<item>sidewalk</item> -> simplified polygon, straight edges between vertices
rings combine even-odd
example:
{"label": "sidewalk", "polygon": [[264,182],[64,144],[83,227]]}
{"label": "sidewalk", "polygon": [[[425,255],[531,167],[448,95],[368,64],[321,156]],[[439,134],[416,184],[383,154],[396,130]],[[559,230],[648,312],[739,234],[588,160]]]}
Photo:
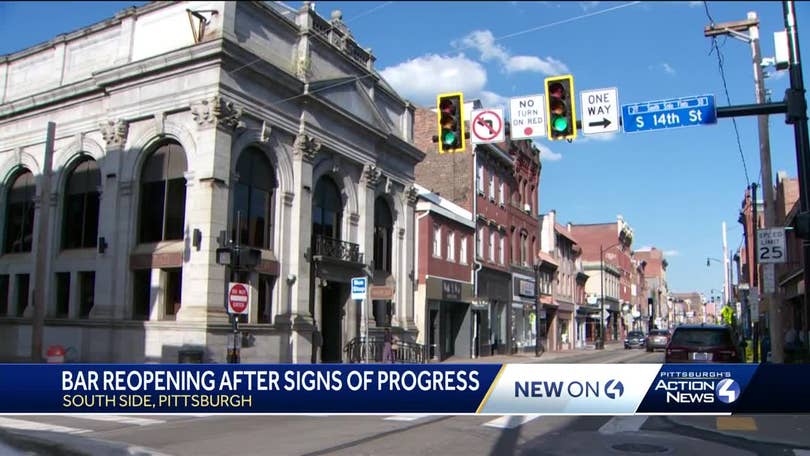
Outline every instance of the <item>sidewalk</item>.
{"label": "sidewalk", "polygon": [[669,419],[676,424],[711,432],[758,442],[778,444],[810,450],[810,435],[807,431],[810,427],[810,415],[734,415],[729,417],[706,416],[670,416]]}
{"label": "sidewalk", "polygon": [[604,350],[596,350],[592,348],[569,350],[564,351],[544,352],[537,358],[533,352],[527,353],[518,353],[510,355],[501,355],[483,356],[473,359],[457,356],[453,356],[439,363],[446,364],[524,364],[554,361],[569,362],[580,357],[591,355],[601,352],[611,352],[623,349],[623,342],[619,341],[607,342]]}

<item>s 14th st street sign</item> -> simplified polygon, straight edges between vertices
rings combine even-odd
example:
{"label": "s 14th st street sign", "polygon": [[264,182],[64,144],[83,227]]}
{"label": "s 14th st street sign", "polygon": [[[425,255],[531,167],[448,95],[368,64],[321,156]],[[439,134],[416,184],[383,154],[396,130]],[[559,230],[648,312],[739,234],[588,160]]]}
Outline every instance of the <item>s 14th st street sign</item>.
{"label": "s 14th st street sign", "polygon": [[629,133],[694,126],[713,124],[717,123],[716,107],[713,95],[703,95],[622,105],[622,120],[624,132]]}

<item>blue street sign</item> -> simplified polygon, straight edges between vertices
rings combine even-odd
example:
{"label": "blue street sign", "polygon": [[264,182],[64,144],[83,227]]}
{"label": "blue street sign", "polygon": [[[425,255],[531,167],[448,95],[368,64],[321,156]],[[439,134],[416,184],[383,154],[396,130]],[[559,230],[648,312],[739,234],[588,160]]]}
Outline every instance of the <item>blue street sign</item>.
{"label": "blue street sign", "polygon": [[716,109],[714,95],[703,95],[664,100],[622,105],[622,120],[624,132],[628,133],[684,127],[713,124],[717,123]]}
{"label": "blue street sign", "polygon": [[368,278],[364,277],[351,278],[351,299],[357,300],[361,300],[366,298],[367,286],[367,279]]}

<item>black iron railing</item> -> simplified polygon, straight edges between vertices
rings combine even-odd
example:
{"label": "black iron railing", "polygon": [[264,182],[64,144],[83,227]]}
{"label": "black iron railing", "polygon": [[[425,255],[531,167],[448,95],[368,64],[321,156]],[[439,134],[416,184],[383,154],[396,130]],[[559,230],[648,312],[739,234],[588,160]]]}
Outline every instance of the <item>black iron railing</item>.
{"label": "black iron railing", "polygon": [[360,245],[353,243],[339,240],[320,235],[313,235],[313,255],[357,263],[363,263],[363,253],[360,252]]}
{"label": "black iron railing", "polygon": [[[384,345],[383,336],[378,337],[370,337],[367,345],[363,343],[365,339],[362,337],[357,337],[351,340],[345,347],[346,357],[349,363],[359,363],[363,362],[367,359],[369,363],[379,363],[383,362],[383,351]],[[425,363],[427,359],[425,346],[414,342],[404,341],[399,340],[394,344],[392,344],[393,360],[396,363]],[[366,350],[368,350],[368,358],[365,357]]]}

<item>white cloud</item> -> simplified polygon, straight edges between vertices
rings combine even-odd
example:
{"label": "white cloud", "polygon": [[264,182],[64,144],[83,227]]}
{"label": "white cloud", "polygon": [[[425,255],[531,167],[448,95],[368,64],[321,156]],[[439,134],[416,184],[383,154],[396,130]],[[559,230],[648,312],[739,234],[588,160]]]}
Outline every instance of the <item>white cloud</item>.
{"label": "white cloud", "polygon": [[673,250],[675,249],[671,250],[666,250],[663,252],[664,256],[679,256],[680,254],[681,253],[677,250]]}
{"label": "white cloud", "polygon": [[574,143],[583,143],[595,141],[601,142],[605,142],[614,140],[620,137],[620,134],[616,132],[599,134],[586,135],[578,136]]}
{"label": "white cloud", "polygon": [[654,65],[650,65],[648,68],[651,70],[660,70],[668,74],[672,75],[676,74],[676,72],[674,68],[669,64],[665,62],[658,64]]}
{"label": "white cloud", "polygon": [[578,2],[580,7],[585,11],[588,11],[598,6],[601,3],[598,1],[580,1],[582,2]]}
{"label": "white cloud", "polygon": [[768,71],[768,79],[773,80],[780,80],[788,76],[790,72],[786,71],[780,71],[770,70],[772,71]]}
{"label": "white cloud", "polygon": [[441,56],[433,54],[428,54],[384,69],[380,72],[384,79],[402,96],[421,106],[429,106],[435,103],[435,98],[437,93],[457,91],[475,95],[481,92],[487,81],[487,73],[481,64],[467,58],[462,54],[455,56]]}
{"label": "white cloud", "polygon": [[505,70],[509,73],[523,71],[532,71],[541,73],[547,75],[553,75],[570,72],[568,67],[563,63],[549,56],[546,60],[532,56],[514,56],[509,58],[505,65]]}
{"label": "white cloud", "polygon": [[495,43],[495,38],[490,30],[476,30],[460,40],[452,43],[458,49],[474,49],[481,53],[480,61],[487,62],[493,61],[499,63],[505,72],[510,73],[523,71],[538,72],[547,75],[553,75],[568,72],[568,67],[562,62],[551,57],[545,59],[534,56],[513,56],[502,46]]}
{"label": "white cloud", "polygon": [[692,8],[696,7],[700,7],[703,6],[704,2],[702,1],[689,1],[688,4],[688,6]]}
{"label": "white cloud", "polygon": [[483,106],[487,108],[502,107],[507,110],[509,106],[509,99],[493,92],[487,91],[481,91],[479,95]]}
{"label": "white cloud", "polygon": [[557,161],[562,159],[562,154],[554,152],[546,146],[540,143],[534,142],[535,146],[540,150],[540,157],[541,161]]}

